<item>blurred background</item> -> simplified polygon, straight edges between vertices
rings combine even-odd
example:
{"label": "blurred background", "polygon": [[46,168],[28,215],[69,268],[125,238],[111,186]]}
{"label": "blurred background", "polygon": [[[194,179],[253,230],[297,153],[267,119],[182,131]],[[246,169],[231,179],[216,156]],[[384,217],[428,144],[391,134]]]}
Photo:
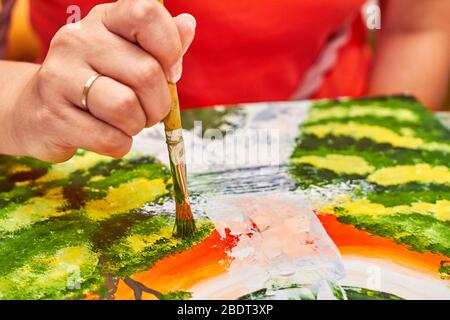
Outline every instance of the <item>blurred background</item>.
{"label": "blurred background", "polygon": [[[29,8],[28,0],[17,0],[16,3],[12,19],[12,26],[9,32],[8,39],[7,58],[15,60],[28,61],[35,61],[39,54],[39,46],[38,41],[32,30],[28,16]],[[444,110],[450,111],[450,84],[449,86],[446,101],[444,105]],[[376,43],[376,39],[375,32],[371,31],[373,33],[369,36],[370,46],[373,47]]]}

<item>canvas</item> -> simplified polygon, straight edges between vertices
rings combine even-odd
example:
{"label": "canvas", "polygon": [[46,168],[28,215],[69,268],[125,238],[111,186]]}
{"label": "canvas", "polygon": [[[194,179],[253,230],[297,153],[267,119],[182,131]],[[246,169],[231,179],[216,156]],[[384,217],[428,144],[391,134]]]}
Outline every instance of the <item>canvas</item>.
{"label": "canvas", "polygon": [[449,279],[450,235],[450,132],[440,120],[426,110],[413,98],[400,96],[357,100],[286,102],[209,108],[183,112],[192,207],[196,218],[197,231],[190,240],[173,237],[174,215],[167,155],[162,126],[147,129],[135,139],[133,150],[125,159],[115,160],[81,150],[67,163],[52,165],[28,158],[0,157],[0,299],[408,299],[425,298],[450,299]]}

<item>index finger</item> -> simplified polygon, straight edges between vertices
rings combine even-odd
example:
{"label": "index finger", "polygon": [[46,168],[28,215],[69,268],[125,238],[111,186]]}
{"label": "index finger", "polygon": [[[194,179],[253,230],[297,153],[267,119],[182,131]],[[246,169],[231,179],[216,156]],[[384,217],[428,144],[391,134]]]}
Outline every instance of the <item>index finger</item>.
{"label": "index finger", "polygon": [[178,30],[174,20],[168,11],[157,0],[120,0],[115,3],[107,7],[104,13],[102,21],[106,28],[110,31],[140,46],[158,60],[165,72],[167,77],[170,82],[176,82],[181,68],[181,60],[183,52],[182,44]]}

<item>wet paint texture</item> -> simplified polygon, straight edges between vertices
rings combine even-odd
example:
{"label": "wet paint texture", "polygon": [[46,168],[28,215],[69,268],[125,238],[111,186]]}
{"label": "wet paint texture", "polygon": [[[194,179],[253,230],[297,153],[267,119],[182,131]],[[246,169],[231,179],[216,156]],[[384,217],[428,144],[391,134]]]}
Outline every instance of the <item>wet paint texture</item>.
{"label": "wet paint texture", "polygon": [[[116,160],[81,151],[68,163],[52,165],[26,158],[0,157],[0,299],[173,299],[186,299],[200,297],[229,297],[247,299],[320,299],[322,294],[317,286],[300,285],[298,276],[283,283],[284,275],[277,274],[273,266],[291,266],[293,261],[305,261],[306,253],[315,252],[314,262],[325,256],[319,242],[330,237],[342,255],[376,260],[381,264],[388,262],[438,279],[449,279],[450,236],[449,232],[450,188],[450,133],[415,100],[403,97],[318,102],[312,108],[291,157],[290,173],[301,192],[326,186],[335,189],[344,184],[352,186],[347,193],[320,203],[318,217],[328,236],[304,237],[304,251],[294,237],[306,225],[289,219],[272,198],[265,196],[253,212],[246,213],[245,225],[232,220],[233,212],[211,205],[206,213],[212,220],[201,218],[197,220],[197,232],[188,241],[173,236],[174,217],[172,210],[153,210],[148,204],[157,206],[171,198],[172,184],[169,170],[152,157],[132,155],[123,160]],[[189,111],[184,119],[193,125],[193,120],[205,119],[203,130],[218,127],[223,131],[240,126],[246,114],[241,108],[220,109]],[[405,291],[371,290],[350,285],[338,286],[329,284],[330,294],[337,299],[400,299]],[[336,272],[336,279],[341,276],[341,267],[336,264],[338,253],[332,250],[333,266],[328,272]],[[298,198],[292,193],[298,206],[303,207],[307,200]],[[258,199],[237,188],[244,198]],[[247,267],[256,263],[260,266],[259,273]],[[251,277],[262,275],[259,283]],[[294,271],[302,270],[305,266],[300,264]],[[207,184],[203,193],[209,193]],[[218,177],[211,173],[212,181]]]}
{"label": "wet paint texture", "polygon": [[[430,252],[450,258],[450,133],[432,114],[428,112],[415,100],[407,97],[391,97],[380,99],[367,99],[343,101],[322,101],[314,105],[307,120],[301,127],[302,134],[292,155],[291,166],[291,173],[295,177],[298,188],[307,189],[313,186],[336,185],[343,183],[356,186],[354,191],[321,204],[318,209],[322,212],[335,214],[340,222],[352,225],[371,234],[391,239],[397,243],[405,245],[408,249],[424,253]],[[339,161],[330,161],[331,157],[343,160]]]}
{"label": "wet paint texture", "polygon": [[306,205],[307,200],[288,192],[282,193],[267,193],[221,196],[213,199],[208,210],[218,232],[225,238],[227,230],[239,240],[228,254],[232,259],[226,274],[222,274],[192,288],[194,299],[236,299],[248,293],[263,288],[279,287],[288,284],[312,285],[318,288],[324,288],[323,283],[333,283],[344,276],[344,272],[339,253],[337,249],[326,233],[310,206]]}
{"label": "wet paint texture", "polygon": [[[0,299],[62,299],[110,297],[117,290],[117,279],[126,279],[134,273],[145,270],[168,255],[188,249],[209,236],[214,227],[207,219],[200,220],[198,230],[190,240],[184,240],[173,237],[172,230],[175,218],[161,213],[157,216],[139,211],[146,204],[164,201],[170,197],[171,181],[168,170],[152,157],[133,155],[123,160],[116,160],[81,151],[73,159],[64,164],[50,165],[26,158],[0,157]],[[188,292],[167,290],[161,293],[161,299],[174,299],[190,297]]]}
{"label": "wet paint texture", "polygon": [[[289,287],[281,288],[263,289],[244,296],[238,300],[283,300],[287,299],[296,300],[317,300],[318,296],[318,293],[316,288],[305,286],[298,286],[294,285]],[[393,294],[361,288],[344,286],[342,287],[334,287],[332,288],[335,293],[336,300],[402,300],[401,298]]]}

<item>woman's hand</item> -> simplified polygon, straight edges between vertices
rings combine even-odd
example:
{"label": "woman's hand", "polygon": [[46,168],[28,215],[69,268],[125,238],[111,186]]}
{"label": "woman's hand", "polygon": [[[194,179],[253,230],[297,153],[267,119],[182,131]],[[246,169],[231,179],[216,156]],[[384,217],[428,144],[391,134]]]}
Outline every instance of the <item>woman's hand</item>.
{"label": "woman's hand", "polygon": [[[15,154],[25,155],[52,162],[60,162],[70,159],[79,147],[112,157],[122,157],[130,150],[133,136],[142,130],[159,122],[168,114],[171,101],[167,82],[176,82],[180,79],[182,70],[182,57],[193,39],[195,31],[195,19],[187,13],[174,18],[155,0],[121,0],[115,3],[96,6],[78,25],[68,25],[59,30],[53,39],[47,56],[42,66],[36,71],[15,103],[8,112],[8,122],[13,124],[8,132],[9,142],[14,144]],[[88,95],[88,112],[83,109],[81,101],[84,86],[88,79],[97,74],[102,75],[93,84]]]}

